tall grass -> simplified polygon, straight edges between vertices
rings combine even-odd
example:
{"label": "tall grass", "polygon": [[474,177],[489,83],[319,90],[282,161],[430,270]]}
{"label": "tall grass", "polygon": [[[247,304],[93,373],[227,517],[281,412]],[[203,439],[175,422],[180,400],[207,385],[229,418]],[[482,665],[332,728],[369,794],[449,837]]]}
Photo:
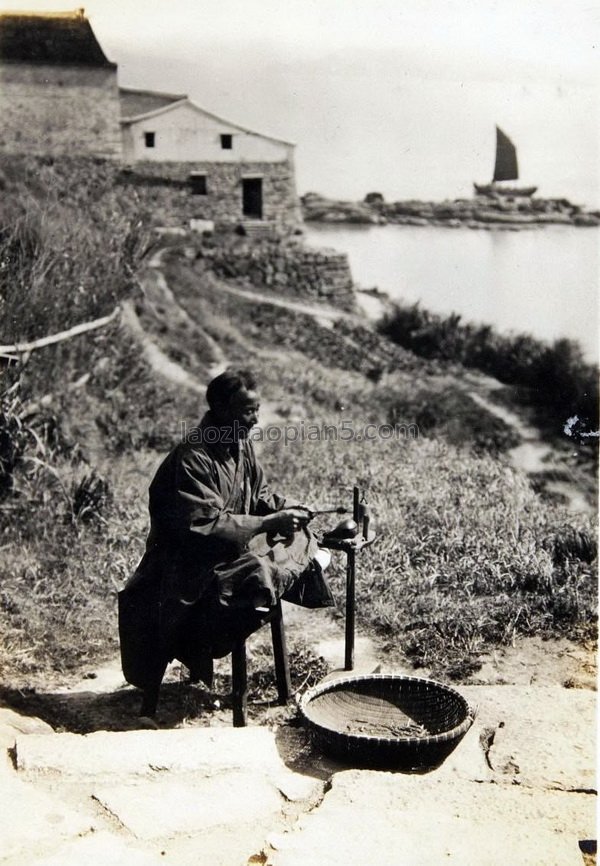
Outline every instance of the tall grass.
{"label": "tall grass", "polygon": [[[145,518],[142,499],[131,504],[111,472],[100,467],[117,454],[145,447],[164,447],[176,437],[184,401],[152,376],[135,343],[115,321],[110,326],[34,352],[0,368],[0,545],[2,561],[0,621],[3,637],[1,662],[4,673],[70,669],[116,650],[115,611],[116,584],[129,573],[143,543]],[[0,162],[0,343],[34,340],[104,315],[136,291],[136,272],[150,239],[148,221],[134,191],[126,194],[114,184],[115,166],[93,160],[49,160],[4,156]],[[133,546],[126,529],[138,519],[139,533]],[[157,412],[165,416],[165,425],[157,424]]]}
{"label": "tall grass", "polygon": [[[0,218],[0,340],[4,343],[33,340],[109,313],[121,299],[131,294],[134,288],[136,268],[150,240],[150,234],[143,217],[134,206],[116,193],[113,181],[114,167],[89,160],[50,160],[4,157],[0,163],[3,190]],[[81,375],[90,365],[90,340],[82,338],[48,348],[30,357],[23,383],[33,394],[57,386],[56,375]]]}
{"label": "tall grass", "polygon": [[[274,488],[306,501],[350,505],[352,484],[366,488],[378,532],[377,542],[358,559],[357,615],[363,627],[378,632],[393,649],[442,676],[460,679],[477,669],[482,652],[523,635],[590,637],[595,634],[596,611],[595,528],[592,518],[568,515],[559,507],[542,501],[523,476],[503,461],[487,455],[476,456],[440,437],[390,441],[329,441],[262,444],[262,456]],[[257,360],[270,395],[280,389],[281,400],[318,376],[322,394],[330,394],[330,407],[338,390],[338,380],[308,364],[303,371],[279,370],[277,376]],[[305,403],[314,423],[336,424],[341,418],[323,403]],[[342,416],[359,428],[365,419],[364,409],[350,400]],[[365,399],[374,415],[382,407],[376,385]],[[343,573],[339,562],[335,580],[339,604],[343,607]]]}

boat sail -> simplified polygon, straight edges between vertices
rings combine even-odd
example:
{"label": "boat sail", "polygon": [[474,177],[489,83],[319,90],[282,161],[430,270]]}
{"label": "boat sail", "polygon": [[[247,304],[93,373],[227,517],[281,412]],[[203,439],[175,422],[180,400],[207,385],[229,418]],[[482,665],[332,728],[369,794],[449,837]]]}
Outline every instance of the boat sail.
{"label": "boat sail", "polygon": [[498,182],[518,180],[518,165],[516,148],[512,140],[496,125],[496,154],[492,184],[473,184],[477,193],[483,195],[530,196],[534,194],[537,187],[530,187],[498,186]]}

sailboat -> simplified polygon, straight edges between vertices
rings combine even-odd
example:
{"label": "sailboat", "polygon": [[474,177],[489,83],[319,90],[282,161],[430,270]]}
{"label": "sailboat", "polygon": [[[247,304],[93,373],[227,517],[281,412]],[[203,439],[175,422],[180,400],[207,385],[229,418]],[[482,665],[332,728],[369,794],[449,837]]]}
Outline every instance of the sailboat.
{"label": "sailboat", "polygon": [[516,197],[521,196],[532,196],[537,190],[537,186],[522,187],[507,186],[500,182],[518,180],[518,168],[516,148],[510,138],[496,125],[496,153],[493,180],[491,184],[480,184],[474,183],[476,194],[492,196],[497,195]]}

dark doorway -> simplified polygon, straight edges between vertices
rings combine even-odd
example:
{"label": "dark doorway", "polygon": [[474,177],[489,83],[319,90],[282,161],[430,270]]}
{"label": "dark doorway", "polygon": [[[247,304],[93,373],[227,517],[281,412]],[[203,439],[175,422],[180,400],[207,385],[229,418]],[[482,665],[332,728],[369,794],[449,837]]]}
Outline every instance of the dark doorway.
{"label": "dark doorway", "polygon": [[262,178],[247,178],[242,180],[243,188],[243,215],[251,218],[262,219],[263,213]]}

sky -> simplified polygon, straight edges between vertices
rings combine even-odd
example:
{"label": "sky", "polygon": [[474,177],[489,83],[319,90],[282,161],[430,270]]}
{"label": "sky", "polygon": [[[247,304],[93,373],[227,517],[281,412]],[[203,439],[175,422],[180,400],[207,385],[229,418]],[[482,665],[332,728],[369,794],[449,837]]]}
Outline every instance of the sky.
{"label": "sky", "polygon": [[[471,193],[473,181],[491,180],[495,123],[503,127],[517,145],[523,183],[540,183],[540,194],[564,195],[587,205],[600,206],[599,157],[599,73],[600,5],[592,0],[88,0],[84,9],[108,58],[118,63],[121,85],[186,93],[200,105],[237,123],[296,142],[297,187],[340,197],[359,198],[376,189],[389,198],[442,198]],[[60,11],[69,8],[55,0],[10,0],[0,3],[0,10]]]}

